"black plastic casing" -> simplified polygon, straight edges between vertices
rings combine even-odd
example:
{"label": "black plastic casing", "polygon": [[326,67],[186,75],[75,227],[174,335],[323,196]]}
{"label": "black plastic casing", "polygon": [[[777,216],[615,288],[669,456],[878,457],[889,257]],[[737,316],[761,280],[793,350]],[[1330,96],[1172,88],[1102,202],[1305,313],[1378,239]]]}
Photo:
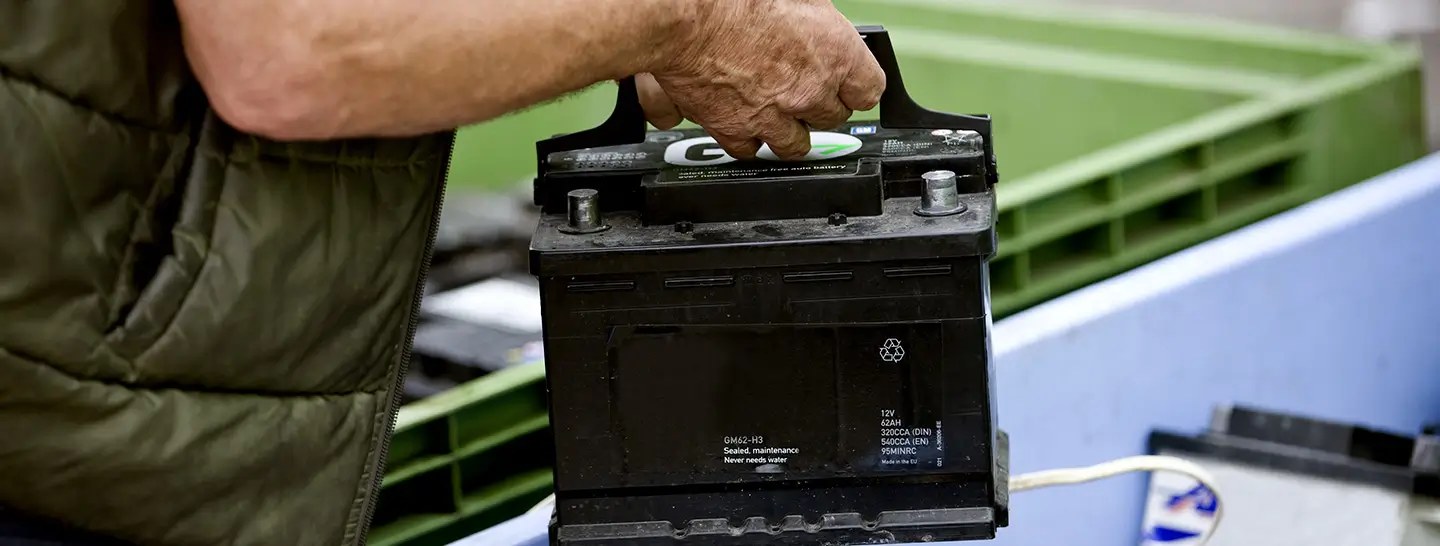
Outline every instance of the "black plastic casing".
{"label": "black plastic casing", "polygon": [[[543,213],[531,246],[531,271],[540,281],[552,432],[556,457],[552,544],[582,546],[685,544],[842,545],[989,539],[1008,522],[1008,440],[996,425],[987,261],[996,251],[994,169],[988,118],[929,112],[909,102],[884,29],[860,28],[890,78],[877,127],[850,124],[836,132],[879,129],[879,140],[897,141],[933,129],[970,135],[978,141],[911,155],[888,153],[828,162],[834,174],[775,175],[775,164],[743,162],[727,165],[709,180],[666,185],[675,170],[655,170],[643,161],[615,162],[591,169],[557,168],[564,151],[630,150],[599,157],[642,157],[647,136],[630,81],[622,82],[616,113],[599,129],[540,142],[536,199]],[[917,215],[921,172],[946,169],[958,174],[964,213],[935,217]],[[598,189],[607,231],[567,234],[563,194],[577,188]]]}

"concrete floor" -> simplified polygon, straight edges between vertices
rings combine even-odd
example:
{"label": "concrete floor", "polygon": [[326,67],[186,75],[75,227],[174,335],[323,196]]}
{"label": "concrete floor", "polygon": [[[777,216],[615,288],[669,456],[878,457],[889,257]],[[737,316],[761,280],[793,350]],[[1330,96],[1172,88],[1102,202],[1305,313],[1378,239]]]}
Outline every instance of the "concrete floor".
{"label": "concrete floor", "polygon": [[[1250,22],[1280,25],[1335,34],[1346,34],[1355,28],[1350,11],[1356,0],[1034,0],[1037,1],[1143,9],[1214,16]],[[1431,31],[1411,38],[1421,42],[1426,61],[1426,89],[1430,148],[1440,150],[1440,31]],[[1440,11],[1440,0],[1371,0],[1381,2],[1409,3],[1413,6],[1430,1],[1429,8]],[[1432,20],[1424,23],[1434,28],[1440,21]]]}

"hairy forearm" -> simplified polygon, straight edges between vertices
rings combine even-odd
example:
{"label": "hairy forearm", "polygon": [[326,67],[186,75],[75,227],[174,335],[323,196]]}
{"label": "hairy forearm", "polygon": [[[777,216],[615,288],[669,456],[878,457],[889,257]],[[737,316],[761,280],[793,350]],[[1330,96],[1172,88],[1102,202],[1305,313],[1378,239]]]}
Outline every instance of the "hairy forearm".
{"label": "hairy forearm", "polygon": [[668,45],[695,14],[689,0],[176,0],[185,34],[187,56],[217,112],[235,127],[272,138],[298,140],[423,134],[487,120],[605,81],[647,71],[663,60]]}

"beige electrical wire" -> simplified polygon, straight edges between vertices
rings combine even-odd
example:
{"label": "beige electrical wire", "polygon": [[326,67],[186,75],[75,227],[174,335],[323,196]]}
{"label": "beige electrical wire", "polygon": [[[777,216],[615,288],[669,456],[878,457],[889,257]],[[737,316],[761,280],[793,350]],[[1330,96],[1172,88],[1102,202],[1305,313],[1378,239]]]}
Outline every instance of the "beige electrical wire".
{"label": "beige electrical wire", "polygon": [[1194,479],[1206,487],[1215,498],[1216,506],[1214,521],[1194,545],[1201,546],[1208,542],[1221,522],[1223,514],[1223,501],[1215,479],[1210,473],[1198,465],[1177,457],[1148,455],[1128,457],[1086,467],[1046,470],[1014,476],[1010,480],[1010,492],[1015,493],[1040,488],[1085,483],[1134,472],[1154,472],[1161,471],[1178,473]]}

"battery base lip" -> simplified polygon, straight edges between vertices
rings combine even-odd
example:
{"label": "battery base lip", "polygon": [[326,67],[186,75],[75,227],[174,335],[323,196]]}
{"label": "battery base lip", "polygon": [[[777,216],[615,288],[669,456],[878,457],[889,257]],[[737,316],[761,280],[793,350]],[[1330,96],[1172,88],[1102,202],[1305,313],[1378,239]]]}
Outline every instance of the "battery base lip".
{"label": "battery base lip", "polygon": [[667,521],[621,522],[593,525],[561,525],[553,518],[548,532],[552,546],[588,546],[682,544],[784,544],[791,545],[814,544],[864,544],[877,543],[940,542],[994,539],[998,527],[994,509],[987,507],[909,510],[883,512],[870,521],[856,513],[825,514],[812,522],[800,516],[788,516],[775,523],[760,517],[751,517],[736,525],[726,518],[694,519],[682,529]]}

